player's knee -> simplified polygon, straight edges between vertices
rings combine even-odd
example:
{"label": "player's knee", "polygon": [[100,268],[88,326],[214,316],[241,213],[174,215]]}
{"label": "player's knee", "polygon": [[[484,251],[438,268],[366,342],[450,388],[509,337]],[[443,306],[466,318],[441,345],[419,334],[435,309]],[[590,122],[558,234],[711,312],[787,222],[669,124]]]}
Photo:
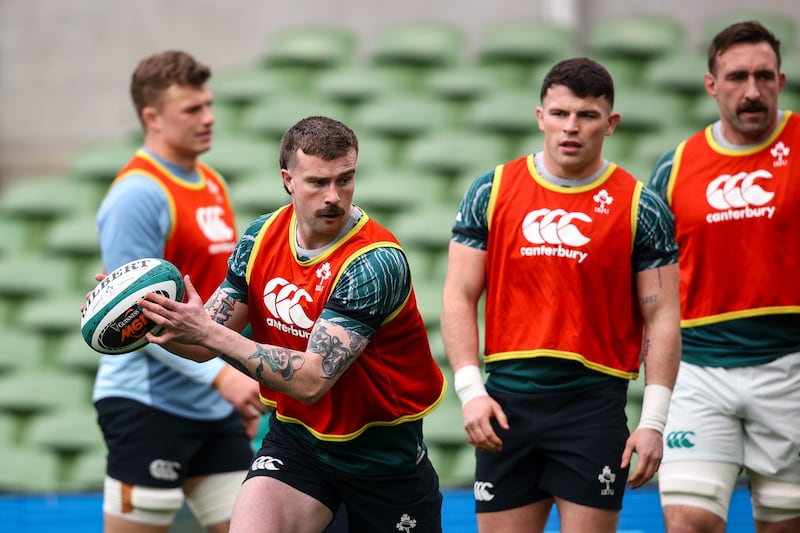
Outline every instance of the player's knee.
{"label": "player's knee", "polygon": [[198,484],[187,497],[187,503],[200,524],[206,526],[230,520],[236,496],[245,477],[246,471],[212,474]]}
{"label": "player's knee", "polygon": [[678,462],[662,463],[659,472],[659,488],[662,507],[683,505],[703,509],[720,516],[723,520],[727,518],[729,506],[735,483],[740,467],[736,464],[705,461],[695,461],[691,462]]}
{"label": "player's knee", "polygon": [[775,522],[792,519],[800,516],[800,483],[791,483],[775,480],[750,472],[748,478],[750,483],[751,497],[754,518],[764,522]]}
{"label": "player's knee", "polygon": [[130,485],[107,476],[104,485],[103,511],[107,514],[120,517],[126,520],[134,522],[160,526],[166,526],[171,525],[177,512],[183,504],[184,497],[181,488],[158,488]]}

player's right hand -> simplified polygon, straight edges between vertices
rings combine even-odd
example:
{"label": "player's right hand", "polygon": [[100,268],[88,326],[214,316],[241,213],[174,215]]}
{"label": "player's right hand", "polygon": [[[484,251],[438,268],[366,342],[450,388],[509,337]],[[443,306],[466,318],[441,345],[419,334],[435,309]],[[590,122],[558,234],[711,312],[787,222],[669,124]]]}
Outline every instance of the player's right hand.
{"label": "player's right hand", "polygon": [[462,408],[463,423],[469,442],[478,449],[482,451],[496,452],[502,449],[502,441],[496,433],[491,423],[492,417],[496,420],[498,425],[505,430],[509,429],[507,417],[498,403],[488,395],[482,395],[469,400]]}

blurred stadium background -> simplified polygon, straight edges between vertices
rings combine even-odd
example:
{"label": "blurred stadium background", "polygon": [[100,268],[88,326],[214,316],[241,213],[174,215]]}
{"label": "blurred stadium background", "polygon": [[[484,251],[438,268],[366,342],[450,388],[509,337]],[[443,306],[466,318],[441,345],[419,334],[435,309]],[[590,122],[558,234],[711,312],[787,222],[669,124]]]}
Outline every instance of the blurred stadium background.
{"label": "blurred stadium background", "polygon": [[[800,15],[794,0],[708,2],[637,0],[503,0],[372,2],[349,0],[275,2],[252,0],[145,0],[130,3],[89,0],[1,0],[0,5],[0,521],[12,531],[98,531],[104,448],[90,400],[97,355],[86,347],[78,331],[78,309],[100,266],[93,216],[108,183],[141,140],[128,93],[129,75],[140,57],[167,48],[183,48],[212,66],[216,120],[214,148],[203,158],[228,178],[240,228],[255,215],[287,202],[277,174],[278,141],[285,128],[307,114],[329,114],[353,126],[362,141],[356,201],[395,232],[410,254],[417,290],[435,354],[449,375],[437,324],[449,229],[460,196],[473,176],[509,158],[531,152],[540,141],[534,113],[542,74],[558,59],[581,54],[603,61],[615,77],[622,122],[607,144],[606,154],[645,181],[660,153],[715,117],[715,104],[702,90],[707,38],[735,19],[759,18],[784,41],[784,68],[788,76],[782,107],[800,109],[800,54],[797,49]],[[461,431],[459,403],[452,390],[426,426],[426,435],[445,490],[445,531],[474,531],[469,491],[473,457]],[[625,505],[621,529],[659,532],[663,527],[653,485]],[[731,513],[730,530],[752,531],[747,498],[738,493]],[[637,424],[642,380],[630,387],[630,423]],[[195,527],[188,518],[173,529],[191,532]]]}

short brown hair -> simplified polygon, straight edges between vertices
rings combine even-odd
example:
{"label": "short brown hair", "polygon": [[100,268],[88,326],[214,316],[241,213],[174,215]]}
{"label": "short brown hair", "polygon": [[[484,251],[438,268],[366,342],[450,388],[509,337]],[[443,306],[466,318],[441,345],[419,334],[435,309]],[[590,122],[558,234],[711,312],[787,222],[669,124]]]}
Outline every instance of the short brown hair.
{"label": "short brown hair", "polygon": [[198,88],[203,86],[212,75],[209,67],[196,61],[190,54],[177,50],[169,50],[149,56],[141,60],[132,75],[130,89],[131,95],[137,114],[141,118],[141,112],[145,107],[156,105],[164,91],[174,84]]}
{"label": "short brown hair", "polygon": [[358,140],[356,135],[350,128],[340,121],[324,116],[310,116],[301,120],[287,130],[282,139],[281,144],[279,161],[281,169],[288,169],[294,162],[297,150],[302,150],[306,155],[316,156],[328,161],[338,158],[346,154],[353,148],[358,153]]}
{"label": "short brown hair", "polygon": [[543,100],[549,88],[556,85],[562,85],[566,87],[578,98],[597,97],[604,97],[612,108],[614,103],[614,86],[613,79],[608,70],[595,60],[585,57],[577,57],[564,60],[554,65],[546,75],[542,83],[540,93],[540,99]]}
{"label": "short brown hair", "polygon": [[774,34],[757,21],[745,21],[733,24],[720,31],[713,39],[708,48],[708,69],[711,74],[715,74],[716,64],[717,57],[723,53],[729,48],[734,45],[744,43],[749,43],[754,44],[762,42],[768,43],[775,53],[777,60],[777,66],[779,70],[781,64],[780,41]]}

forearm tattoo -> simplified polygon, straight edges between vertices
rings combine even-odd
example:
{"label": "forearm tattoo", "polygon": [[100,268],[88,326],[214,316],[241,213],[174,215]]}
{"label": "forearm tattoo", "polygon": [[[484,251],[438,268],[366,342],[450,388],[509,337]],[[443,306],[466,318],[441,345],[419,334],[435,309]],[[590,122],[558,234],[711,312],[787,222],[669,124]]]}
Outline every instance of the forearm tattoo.
{"label": "forearm tattoo", "polygon": [[291,381],[297,371],[303,367],[305,361],[302,355],[295,351],[284,348],[272,348],[268,349],[256,343],[256,352],[252,355],[248,357],[248,360],[258,360],[259,363],[255,370],[255,378],[261,382],[266,384],[263,374],[266,366],[274,373],[280,374],[284,381]]}
{"label": "forearm tattoo", "polygon": [[221,289],[216,291],[210,300],[205,305],[206,309],[210,311],[210,315],[211,319],[220,324],[225,324],[231,317],[236,300],[233,296],[232,291],[228,289]]}
{"label": "forearm tattoo", "polygon": [[654,294],[643,296],[641,299],[641,303],[644,305],[653,304],[658,301],[658,292],[660,292],[662,288],[662,281],[661,268],[657,268],[656,271],[658,283],[658,291]]}

